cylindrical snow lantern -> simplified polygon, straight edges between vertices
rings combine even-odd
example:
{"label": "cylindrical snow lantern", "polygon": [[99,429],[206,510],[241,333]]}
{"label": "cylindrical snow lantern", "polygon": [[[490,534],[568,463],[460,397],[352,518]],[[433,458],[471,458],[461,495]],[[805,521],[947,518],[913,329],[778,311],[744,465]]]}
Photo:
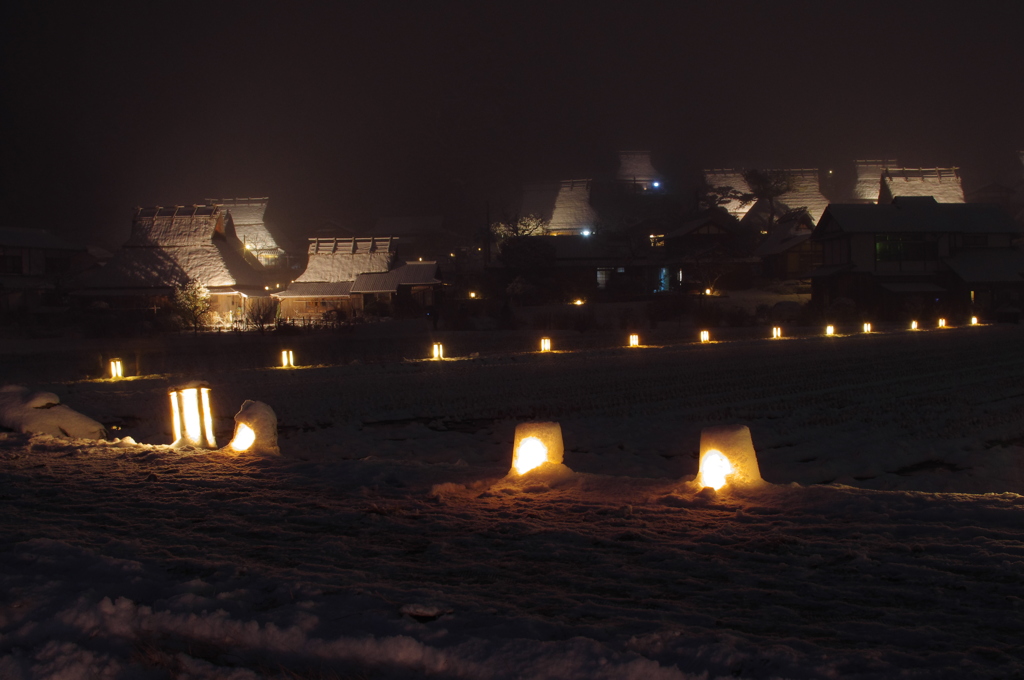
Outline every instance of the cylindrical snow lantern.
{"label": "cylindrical snow lantern", "polygon": [[510,473],[521,475],[539,467],[545,463],[562,464],[564,457],[564,450],[561,429],[558,422],[528,422],[518,424],[515,431],[514,446]]}
{"label": "cylindrical snow lantern", "polygon": [[825,335],[830,336],[834,335],[834,326],[832,325],[827,325],[826,328]]}
{"label": "cylindrical snow lantern", "polygon": [[871,323],[868,322],[863,324],[863,332],[866,333],[871,333],[872,331],[872,327]]}
{"label": "cylindrical snow lantern", "polygon": [[283,368],[294,367],[294,358],[292,350],[282,350],[281,355],[281,363]]}
{"label": "cylindrical snow lantern", "polygon": [[702,330],[700,333],[700,340],[702,343],[706,343],[710,341],[710,334],[708,330]]}
{"label": "cylindrical snow lantern", "polygon": [[938,319],[938,327],[941,328],[945,328],[946,326],[946,320],[945,318],[942,318]]}
{"label": "cylindrical snow lantern", "polygon": [[972,316],[970,321],[971,325],[978,325],[978,317],[974,316]]}
{"label": "cylindrical snow lantern", "polygon": [[782,336],[782,331],[781,327],[773,327],[772,330],[772,338],[774,339],[781,338]]}
{"label": "cylindrical snow lantern", "polygon": [[110,375],[111,379],[123,378],[123,367],[122,360],[118,358],[114,358],[110,360]]}
{"label": "cylindrical snow lantern", "polygon": [[540,342],[540,351],[544,352],[551,351],[551,342],[550,338],[542,338]]}
{"label": "cylindrical snow lantern", "polygon": [[701,431],[699,469],[695,482],[700,488],[709,487],[719,490],[727,485],[747,486],[763,484],[749,429],[743,425],[726,425],[705,428]]}
{"label": "cylindrical snow lantern", "polygon": [[918,330],[918,322],[914,319],[911,323],[911,327],[910,325],[911,330]]}
{"label": "cylindrical snow lantern", "polygon": [[435,360],[441,360],[444,358],[443,351],[443,345],[439,342],[435,342],[432,346],[432,358]]}
{"label": "cylindrical snow lantern", "polygon": [[639,347],[639,338],[638,334],[630,334],[628,339],[630,347]]}
{"label": "cylindrical snow lantern", "polygon": [[174,438],[173,447],[190,446],[205,448],[216,448],[209,397],[210,389],[206,383],[194,382],[169,390],[172,415],[172,429]]}

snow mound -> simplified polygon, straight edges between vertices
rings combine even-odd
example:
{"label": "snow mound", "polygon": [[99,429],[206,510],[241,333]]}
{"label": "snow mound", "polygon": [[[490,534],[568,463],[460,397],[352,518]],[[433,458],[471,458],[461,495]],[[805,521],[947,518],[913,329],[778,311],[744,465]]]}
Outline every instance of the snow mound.
{"label": "snow mound", "polygon": [[61,404],[58,395],[48,392],[32,392],[26,387],[15,385],[8,385],[0,388],[0,426],[12,429],[18,432],[30,434],[44,434],[56,437],[92,439],[104,439],[107,434],[105,427],[100,423]]}

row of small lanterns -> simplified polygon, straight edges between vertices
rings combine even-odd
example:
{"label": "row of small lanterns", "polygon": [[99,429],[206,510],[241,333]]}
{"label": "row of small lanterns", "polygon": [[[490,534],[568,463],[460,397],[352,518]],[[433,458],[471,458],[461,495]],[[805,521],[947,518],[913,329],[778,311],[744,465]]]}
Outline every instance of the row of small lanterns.
{"label": "row of small lanterns", "polygon": [[[755,486],[763,483],[749,429],[741,424],[704,428],[701,433],[698,473],[695,482],[698,488],[709,487],[717,491],[729,483],[745,486]],[[189,447],[205,449],[217,449],[210,403],[210,387],[207,383],[193,382],[169,390],[172,420],[173,448]],[[560,424],[555,422],[523,422],[516,426],[509,477],[520,477],[548,466],[563,464],[564,446]],[[276,416],[269,406],[260,402],[245,401],[235,419],[234,435],[223,451],[236,454],[247,452],[269,454],[278,454]]]}
{"label": "row of small lanterns", "polygon": [[[122,360],[118,358],[110,359],[110,379],[118,379],[124,377]],[[293,350],[281,350],[281,368],[295,368]],[[444,353],[443,344],[435,341],[432,346],[432,360],[444,360]],[[550,338],[545,337],[540,339],[540,352],[552,352],[552,342]],[[639,335],[634,333],[628,336],[628,347],[641,347]],[[701,330],[699,336],[701,344],[711,342],[710,330]],[[772,339],[778,339],[783,337],[782,327],[772,327]],[[835,335],[835,325],[826,325],[825,332],[826,337]],[[867,322],[862,325],[862,333],[873,333],[871,322]],[[948,328],[946,318],[940,318],[937,322],[937,328]],[[919,324],[916,320],[911,322],[910,330],[920,330]],[[978,317],[971,317],[970,325],[979,325]]]}

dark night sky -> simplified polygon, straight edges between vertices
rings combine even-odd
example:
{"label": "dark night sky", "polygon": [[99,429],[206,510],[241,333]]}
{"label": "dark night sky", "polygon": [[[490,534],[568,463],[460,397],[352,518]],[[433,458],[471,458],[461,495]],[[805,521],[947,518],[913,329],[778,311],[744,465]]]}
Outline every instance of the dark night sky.
{"label": "dark night sky", "polygon": [[614,169],[618,148],[650,148],[657,166],[683,184],[702,166],[845,167],[855,158],[896,157],[905,165],[961,165],[967,188],[1004,178],[1017,171],[1016,149],[1024,147],[1024,64],[1018,36],[1024,23],[1024,2],[691,2],[653,3],[395,3],[264,3],[254,2],[79,4],[71,9],[30,2],[8,10],[4,22],[4,189],[9,226],[45,226],[66,235],[116,246],[126,238],[134,205],[190,203],[212,196],[269,195],[269,219],[301,240],[321,217],[358,226],[379,215],[448,213],[455,219],[482,219],[482,205],[525,181],[590,176]]}

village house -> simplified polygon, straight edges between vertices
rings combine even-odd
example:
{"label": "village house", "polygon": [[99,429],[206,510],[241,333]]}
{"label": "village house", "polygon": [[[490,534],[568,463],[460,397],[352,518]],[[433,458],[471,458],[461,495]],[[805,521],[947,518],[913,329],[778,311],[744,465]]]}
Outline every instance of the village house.
{"label": "village house", "polygon": [[1021,237],[1021,226],[994,204],[941,203],[930,197],[897,196],[889,204],[830,204],[812,235],[822,248],[822,266],[812,272],[812,304],[826,311],[841,298],[850,300],[864,316],[902,320],[914,315],[967,313],[972,308],[988,315],[998,315],[1002,309],[1020,305],[1024,291],[1024,255],[1014,242]]}
{"label": "village house", "polygon": [[213,323],[228,325],[244,320],[248,298],[268,296],[264,269],[254,255],[244,248],[220,205],[193,205],[189,206],[161,206],[138,208],[133,219],[130,237],[106,265],[85,273],[78,281],[75,295],[122,309],[155,309],[171,301],[175,288],[193,280],[205,286],[211,294],[211,315]]}
{"label": "village house", "polygon": [[328,320],[342,320],[371,314],[380,316],[415,314],[437,305],[440,286],[437,263],[433,261],[402,262],[397,258],[396,248],[398,239],[393,237],[337,237],[309,239],[307,269],[284,290],[273,293],[273,297],[281,302],[280,317],[289,321],[307,323]]}

